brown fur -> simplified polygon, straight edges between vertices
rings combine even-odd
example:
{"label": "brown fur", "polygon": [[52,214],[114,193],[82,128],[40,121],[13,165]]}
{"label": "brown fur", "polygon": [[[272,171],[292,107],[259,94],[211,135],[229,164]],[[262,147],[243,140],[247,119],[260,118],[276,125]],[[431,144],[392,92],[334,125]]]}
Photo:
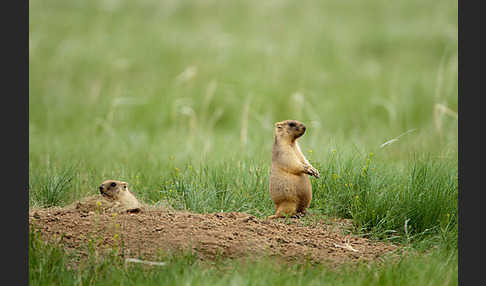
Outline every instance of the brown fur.
{"label": "brown fur", "polygon": [[89,196],[68,206],[67,209],[75,209],[84,212],[96,211],[107,212],[137,212],[141,211],[142,207],[141,203],[137,199],[128,189],[128,184],[125,182],[113,180],[105,180],[99,187],[100,194]]}
{"label": "brown fur", "polygon": [[101,194],[107,198],[119,202],[121,207],[125,208],[129,211],[140,210],[141,205],[134,195],[130,191],[128,188],[128,183],[120,181],[114,180],[106,180],[100,185],[99,189]]}
{"label": "brown fur", "polygon": [[270,195],[275,205],[276,213],[268,218],[275,218],[287,216],[294,216],[297,214],[305,214],[306,210],[309,206],[312,198],[312,188],[308,174],[319,178],[319,173],[306,159],[302,153],[296,140],[303,135],[306,129],[305,125],[298,121],[294,120],[286,120],[281,122],[276,122],[274,131],[275,141],[272,150],[272,163],[270,177],[269,189]]}

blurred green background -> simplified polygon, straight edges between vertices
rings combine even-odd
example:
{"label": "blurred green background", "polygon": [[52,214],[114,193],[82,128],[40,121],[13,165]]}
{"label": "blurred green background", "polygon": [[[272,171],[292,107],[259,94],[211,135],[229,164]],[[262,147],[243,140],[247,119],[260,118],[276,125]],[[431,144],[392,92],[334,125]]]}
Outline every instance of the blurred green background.
{"label": "blurred green background", "polygon": [[[429,154],[433,160],[457,159],[457,126],[458,78],[457,1],[357,1],[353,0],[303,1],[221,1],[201,0],[141,1],[89,0],[85,1],[33,0],[30,4],[29,61],[29,136],[31,189],[38,187],[33,180],[49,170],[75,164],[80,172],[78,190],[93,190],[105,177],[132,178],[139,174],[155,178],[163,175],[165,166],[190,163],[208,165],[243,159],[265,167],[270,165],[274,122],[297,118],[309,127],[301,140],[302,149],[310,160],[325,165],[332,150],[352,150],[363,153],[376,152],[376,159],[399,165],[417,154]],[[384,148],[379,145],[410,131]]]}

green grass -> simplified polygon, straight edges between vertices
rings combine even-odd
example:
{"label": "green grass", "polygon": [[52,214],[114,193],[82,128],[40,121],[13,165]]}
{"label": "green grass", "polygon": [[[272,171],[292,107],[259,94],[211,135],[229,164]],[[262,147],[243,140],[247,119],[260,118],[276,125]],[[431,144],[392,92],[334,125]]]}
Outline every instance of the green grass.
{"label": "green grass", "polygon": [[[175,208],[197,212],[240,211],[263,217],[272,213],[273,206],[267,192],[274,122],[295,118],[305,123],[309,130],[300,140],[303,152],[321,174],[321,179],[311,179],[313,187],[312,213],[353,219],[358,234],[399,243],[420,251],[417,257],[407,257],[398,265],[374,266],[350,272],[346,277],[314,266],[280,269],[268,278],[268,284],[311,284],[326,280],[338,285],[409,285],[447,285],[457,283],[457,88],[457,1],[289,1],[82,1],[37,0],[29,2],[29,206],[34,207],[64,205],[96,191],[99,184],[106,179],[124,179],[141,200],[153,204],[167,202]],[[269,261],[241,269],[232,262],[222,262],[203,268],[183,257],[173,257],[174,265],[155,271],[121,267],[108,268],[104,262],[94,263],[96,275],[91,270],[67,271],[64,266],[68,255],[52,246],[30,245],[30,268],[32,284],[109,284],[110,280],[154,283],[163,279],[173,279],[167,283],[256,284],[254,279],[273,272]],[[217,270],[228,263],[237,272]],[[183,270],[188,263],[194,271]],[[118,263],[110,257],[106,263]]]}

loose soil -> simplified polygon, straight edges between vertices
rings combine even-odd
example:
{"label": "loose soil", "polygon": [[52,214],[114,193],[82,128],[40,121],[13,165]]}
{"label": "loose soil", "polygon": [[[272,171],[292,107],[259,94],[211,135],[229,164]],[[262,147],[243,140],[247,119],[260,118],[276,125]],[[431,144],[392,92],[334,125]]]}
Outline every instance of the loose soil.
{"label": "loose soil", "polygon": [[324,263],[335,266],[345,263],[381,261],[386,256],[392,255],[399,248],[394,244],[374,241],[350,234],[352,224],[350,220],[337,219],[309,214],[304,218],[290,218],[273,220],[261,219],[245,213],[236,212],[201,214],[165,209],[145,209],[137,213],[114,213],[73,208],[51,208],[47,209],[32,209],[29,213],[29,227],[39,230],[44,240],[61,244],[68,251],[73,251],[81,255],[87,255],[87,244],[95,245],[97,249],[122,249],[124,257],[155,260],[161,252],[169,253],[176,250],[190,251],[203,260],[210,260],[218,257],[235,258],[268,256],[282,258],[288,262],[309,260],[315,263]]}

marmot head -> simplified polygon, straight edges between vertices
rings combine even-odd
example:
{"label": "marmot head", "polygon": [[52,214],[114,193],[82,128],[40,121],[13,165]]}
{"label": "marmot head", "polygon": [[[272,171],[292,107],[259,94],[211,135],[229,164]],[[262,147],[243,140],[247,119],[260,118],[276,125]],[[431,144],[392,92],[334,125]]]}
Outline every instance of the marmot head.
{"label": "marmot head", "polygon": [[279,122],[275,123],[275,128],[274,132],[275,134],[275,138],[281,138],[285,140],[289,140],[291,142],[300,137],[305,133],[306,127],[304,124],[296,120],[286,120]]}
{"label": "marmot head", "polygon": [[99,186],[99,190],[102,195],[110,198],[115,199],[123,192],[129,192],[128,188],[128,184],[125,182],[114,180],[106,180]]}

